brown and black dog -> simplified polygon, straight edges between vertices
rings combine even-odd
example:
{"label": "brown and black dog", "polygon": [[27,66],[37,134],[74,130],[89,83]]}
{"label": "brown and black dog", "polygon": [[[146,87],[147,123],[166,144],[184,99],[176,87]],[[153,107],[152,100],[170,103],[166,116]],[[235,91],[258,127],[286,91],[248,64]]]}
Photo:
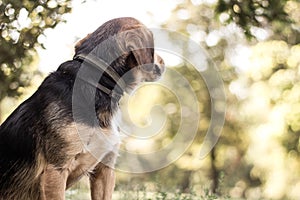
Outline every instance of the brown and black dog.
{"label": "brown and black dog", "polygon": [[114,117],[118,110],[118,103],[123,93],[130,91],[143,81],[156,81],[162,74],[164,70],[164,64],[162,59],[154,53],[154,44],[152,32],[136,19],[127,17],[110,20],[76,44],[74,59],[61,64],[58,69],[46,78],[35,93],[15,110],[0,127],[0,200],[27,200],[48,199],[59,200],[65,198],[65,190],[78,180],[84,175],[88,175],[90,180],[91,196],[93,200],[106,200],[111,199],[114,186],[114,173],[113,168],[118,152],[120,137],[118,130],[114,121]]}

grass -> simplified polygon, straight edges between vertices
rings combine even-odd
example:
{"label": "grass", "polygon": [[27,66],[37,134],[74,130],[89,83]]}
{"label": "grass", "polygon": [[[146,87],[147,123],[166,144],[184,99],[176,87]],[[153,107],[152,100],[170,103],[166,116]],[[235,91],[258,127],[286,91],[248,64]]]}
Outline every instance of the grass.
{"label": "grass", "polygon": [[[213,193],[208,189],[204,189],[200,191],[192,191],[188,193],[184,193],[179,190],[174,189],[174,192],[170,192],[170,190],[166,191],[158,185],[154,183],[148,186],[141,184],[132,183],[132,184],[121,187],[117,187],[113,194],[113,200],[237,200],[239,199],[234,199],[227,196],[219,196]],[[73,187],[66,192],[66,200],[90,200],[89,182],[87,178],[84,178]],[[219,181],[222,186],[222,176]]]}
{"label": "grass", "polygon": [[[181,192],[170,193],[159,191],[155,192],[137,191],[115,191],[113,195],[113,200],[231,200],[231,198],[227,197],[218,197],[217,195],[206,193],[208,194],[198,196],[198,195],[191,193],[179,193]],[[90,200],[89,192],[84,191],[72,190],[67,192],[66,197],[67,200]]]}
{"label": "grass", "polygon": [[147,189],[140,189],[142,190],[130,191],[120,190],[115,192],[114,195],[114,200],[233,200],[229,197],[220,197],[215,194],[213,194],[208,190],[204,190],[202,193],[204,194],[197,194],[194,192],[187,193],[183,193],[178,190],[173,193],[169,192],[161,191],[149,192],[145,190]]}
{"label": "grass", "polygon": [[[113,194],[113,200],[233,200],[229,197],[220,197],[212,193],[208,190],[203,190],[200,194],[195,192],[185,193],[180,192],[182,191],[177,190],[173,192],[167,192],[159,188],[154,191],[148,191],[146,187],[142,186],[141,187],[131,188],[118,188]],[[66,192],[66,200],[90,200],[90,194],[88,184],[84,182],[81,182]]]}

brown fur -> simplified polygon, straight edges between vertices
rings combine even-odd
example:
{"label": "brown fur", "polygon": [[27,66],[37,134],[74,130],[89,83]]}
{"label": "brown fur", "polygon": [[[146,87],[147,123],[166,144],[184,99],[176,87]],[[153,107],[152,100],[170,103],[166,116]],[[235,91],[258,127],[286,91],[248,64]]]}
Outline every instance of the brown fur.
{"label": "brown fur", "polygon": [[[0,127],[0,200],[35,200],[39,199],[46,200],[51,199],[60,200],[65,198],[65,191],[86,174],[90,177],[91,196],[93,200],[107,200],[111,199],[115,183],[113,167],[116,161],[120,140],[119,134],[113,119],[117,112],[119,99],[113,99],[101,91],[97,90],[96,94],[92,92],[95,88],[83,82],[80,88],[80,108],[85,108],[94,98],[97,122],[91,121],[88,115],[81,116],[80,121],[75,121],[72,111],[73,105],[72,93],[77,73],[82,63],[77,60],[72,60],[62,64],[57,71],[49,75],[41,85],[34,95],[19,106]],[[77,43],[75,47],[75,55],[82,53],[91,53],[107,62],[113,59],[109,66],[121,76],[126,75],[124,79],[126,86],[125,91],[129,91],[142,81],[154,81],[158,79],[164,70],[164,62],[159,56],[154,54],[153,39],[152,32],[134,18],[118,18],[105,23],[92,33]],[[102,77],[98,84],[105,84],[109,87],[113,87],[114,83],[106,77]],[[116,40],[98,49],[98,45],[116,35]],[[114,59],[115,54],[121,55]],[[144,63],[149,65],[144,67]],[[107,140],[101,139],[103,136]]]}

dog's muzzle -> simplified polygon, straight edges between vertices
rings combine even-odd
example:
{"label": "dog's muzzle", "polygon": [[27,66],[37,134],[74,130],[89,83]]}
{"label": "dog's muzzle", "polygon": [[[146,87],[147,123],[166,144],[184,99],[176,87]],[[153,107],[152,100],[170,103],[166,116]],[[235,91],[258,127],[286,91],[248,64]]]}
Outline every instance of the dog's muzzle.
{"label": "dog's muzzle", "polygon": [[144,73],[145,73],[144,75],[145,79],[143,79],[147,82],[151,82],[156,81],[161,77],[165,70],[165,65],[163,60],[159,55],[155,54],[154,55],[154,63],[152,64],[146,64],[141,67]]}

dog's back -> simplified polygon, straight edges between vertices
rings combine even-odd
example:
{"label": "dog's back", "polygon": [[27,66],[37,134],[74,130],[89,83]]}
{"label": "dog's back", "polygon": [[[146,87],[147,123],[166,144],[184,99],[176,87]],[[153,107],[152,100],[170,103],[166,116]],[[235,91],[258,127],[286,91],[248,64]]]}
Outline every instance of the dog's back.
{"label": "dog's back", "polygon": [[28,100],[18,107],[14,112],[0,127],[0,199],[37,199],[39,191],[37,190],[39,181],[33,179],[36,167],[35,162],[36,157],[35,153],[37,148],[36,146],[37,140],[34,134],[35,130],[33,123],[37,120],[38,110],[30,106],[32,100]]}
{"label": "dog's back", "polygon": [[[70,119],[70,112],[64,112],[70,103],[71,99],[70,94],[72,86],[66,82],[68,82],[67,78],[62,79],[60,70],[49,75],[39,88],[36,93],[18,107],[7,119],[0,127],[0,199],[14,199],[18,200],[33,199],[40,199],[41,192],[40,183],[40,176],[45,166],[45,162],[52,162],[58,165],[63,162],[65,156],[61,150],[65,146],[64,141],[57,132],[56,126],[60,126],[65,123]],[[60,106],[61,112],[51,115],[52,111],[48,109],[48,105],[52,102],[57,102],[56,105]],[[56,155],[54,157],[47,155]],[[63,101],[59,100],[64,97]]]}

